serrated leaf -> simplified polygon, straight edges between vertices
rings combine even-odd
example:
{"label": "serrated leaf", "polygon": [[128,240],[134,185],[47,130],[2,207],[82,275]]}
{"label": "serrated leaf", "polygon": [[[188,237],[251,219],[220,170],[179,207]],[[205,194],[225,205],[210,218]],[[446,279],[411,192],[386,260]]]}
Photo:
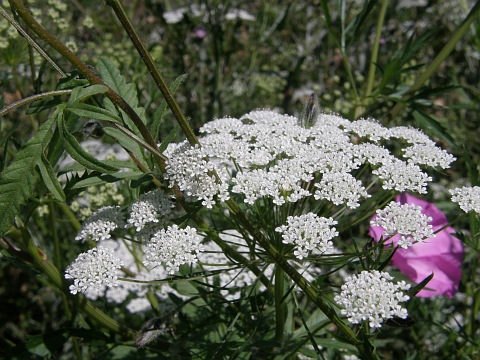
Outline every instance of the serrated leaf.
{"label": "serrated leaf", "polygon": [[[125,168],[128,169],[138,169],[138,168],[132,161],[126,160],[128,161],[120,160],[107,159],[102,161],[104,162],[104,163],[111,166],[121,169]],[[69,165],[59,171],[59,176],[65,174],[75,172],[82,172],[86,169],[83,165],[76,163]]]}
{"label": "serrated leaf", "polygon": [[16,155],[13,161],[3,172],[0,176],[0,235],[2,235],[9,229],[13,222],[15,217],[20,212],[20,208],[34,192],[34,186],[37,179],[35,168],[37,164],[40,160],[44,150],[51,138],[53,131],[52,129],[59,113],[55,112],[45,123],[41,125],[37,132],[22,148]]}
{"label": "serrated leaf", "polygon": [[57,122],[60,133],[62,137],[65,148],[72,158],[89,169],[103,173],[109,173],[117,171],[118,169],[112,166],[108,165],[101,161],[95,158],[84,150],[81,146],[77,141],[74,136],[69,133],[66,127],[65,122],[64,116],[63,115],[59,117]]}
{"label": "serrated leaf", "polygon": [[81,117],[95,119],[105,121],[116,122],[120,123],[121,121],[120,117],[115,113],[110,112],[109,110],[103,109],[93,105],[82,103],[74,103],[67,106],[65,109]]}
{"label": "serrated leaf", "polygon": [[[98,70],[101,77],[104,82],[121,97],[127,102],[143,121],[146,125],[145,109],[138,106],[139,102],[135,84],[131,83],[127,83],[126,79],[115,65],[105,58],[100,58],[98,61]],[[137,135],[141,134],[131,119],[121,110],[120,110],[123,119],[128,128]]]}
{"label": "serrated leaf", "polygon": [[57,176],[51,165],[42,153],[41,160],[37,163],[41,176],[46,187],[59,202],[66,202],[66,197],[64,193],[61,185],[58,180]]}
{"label": "serrated leaf", "polygon": [[81,102],[95,95],[100,94],[106,93],[108,90],[107,86],[95,84],[90,86],[84,87],[77,87],[73,89],[68,101],[69,105],[75,102]]}

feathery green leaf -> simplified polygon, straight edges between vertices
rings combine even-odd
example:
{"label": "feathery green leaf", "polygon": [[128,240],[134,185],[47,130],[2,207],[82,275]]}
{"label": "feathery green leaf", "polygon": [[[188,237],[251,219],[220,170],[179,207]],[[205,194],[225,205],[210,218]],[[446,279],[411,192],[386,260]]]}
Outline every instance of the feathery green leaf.
{"label": "feathery green leaf", "polygon": [[41,125],[37,132],[22,148],[16,155],[13,161],[3,172],[0,177],[0,234],[4,234],[9,229],[13,222],[15,217],[20,212],[20,208],[28,199],[33,193],[35,184],[38,177],[35,167],[41,160],[42,155],[45,148],[48,144],[53,134],[53,127],[58,116],[57,110],[45,123]]}

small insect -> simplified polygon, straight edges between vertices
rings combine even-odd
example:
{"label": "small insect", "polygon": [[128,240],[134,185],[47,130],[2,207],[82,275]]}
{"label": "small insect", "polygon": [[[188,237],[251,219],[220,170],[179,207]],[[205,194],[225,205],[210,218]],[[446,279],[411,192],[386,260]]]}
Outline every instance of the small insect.
{"label": "small insect", "polygon": [[88,138],[88,137],[92,137],[96,139],[100,138],[105,134],[103,128],[102,124],[99,121],[95,120],[89,120],[85,125],[82,130],[83,134]]}
{"label": "small insect", "polygon": [[305,128],[309,128],[314,125],[318,115],[319,108],[318,103],[318,99],[315,93],[311,93],[309,97],[303,114],[301,118],[301,126]]}

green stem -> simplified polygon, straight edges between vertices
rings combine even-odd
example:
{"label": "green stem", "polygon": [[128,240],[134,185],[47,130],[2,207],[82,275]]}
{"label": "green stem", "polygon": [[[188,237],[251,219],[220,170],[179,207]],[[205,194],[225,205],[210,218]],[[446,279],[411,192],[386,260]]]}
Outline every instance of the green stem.
{"label": "green stem", "polygon": [[389,2],[386,0],[382,0],[380,11],[376,28],[375,38],[373,46],[372,51],[367,79],[367,85],[365,93],[365,100],[371,95],[373,87],[377,65],[380,41],[385,17],[387,8]]}
{"label": "green stem", "polygon": [[463,37],[480,13],[480,1],[477,1],[466,18],[459,26],[447,43],[422,73],[417,77],[415,82],[403,96],[401,101],[397,102],[395,106],[392,109],[389,116],[392,119],[396,117],[402,111],[406,104],[406,100],[423,86],[423,85],[436,71],[454,49],[459,40]]}
{"label": "green stem", "polygon": [[282,343],[285,331],[286,316],[287,308],[283,298],[285,294],[285,274],[283,270],[280,266],[276,266],[275,269],[274,299],[275,299],[275,319],[276,323],[275,336],[275,341]]}
{"label": "green stem", "polygon": [[172,112],[191,145],[200,145],[198,140],[180,108],[178,103],[169,89],[158,70],[153,59],[143,43],[138,36],[122,6],[118,0],[106,0],[106,2],[113,10],[126,31],[148,69],[155,82],[165,99]]}
{"label": "green stem", "polygon": [[[33,17],[29,12],[21,0],[9,0],[11,7],[15,9],[20,17],[33,32],[57,51],[79,71],[83,75],[88,79],[91,84],[97,84],[105,86],[109,90],[104,94],[122,109],[132,120],[148,144],[154,148],[158,149],[157,145],[146,126],[142,120],[131,106],[112,89],[105,83],[82,61],[60,41],[45,30]],[[162,158],[155,157],[159,166],[165,162]]]}

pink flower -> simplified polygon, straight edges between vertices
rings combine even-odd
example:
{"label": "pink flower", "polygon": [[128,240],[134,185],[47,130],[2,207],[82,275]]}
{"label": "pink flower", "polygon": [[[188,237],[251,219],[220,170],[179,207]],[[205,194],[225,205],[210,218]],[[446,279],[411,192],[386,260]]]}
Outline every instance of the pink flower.
{"label": "pink flower", "polygon": [[[441,295],[445,295],[451,297],[457,292],[461,276],[461,266],[463,258],[463,247],[461,241],[452,235],[456,231],[451,227],[447,227],[437,233],[435,238],[427,239],[422,242],[418,242],[406,249],[398,248],[392,259],[392,264],[396,267],[411,280],[418,283],[428,276],[433,272],[434,275],[431,281],[415,296],[422,297],[429,297]],[[434,204],[405,193],[396,197],[395,200],[401,204],[413,204],[422,207],[422,213],[434,219],[428,224],[432,225],[434,233],[435,232],[448,224],[447,220],[445,215]],[[377,242],[381,240],[383,229],[381,226],[371,226],[369,233]],[[395,235],[385,243],[397,245],[400,235]]]}

